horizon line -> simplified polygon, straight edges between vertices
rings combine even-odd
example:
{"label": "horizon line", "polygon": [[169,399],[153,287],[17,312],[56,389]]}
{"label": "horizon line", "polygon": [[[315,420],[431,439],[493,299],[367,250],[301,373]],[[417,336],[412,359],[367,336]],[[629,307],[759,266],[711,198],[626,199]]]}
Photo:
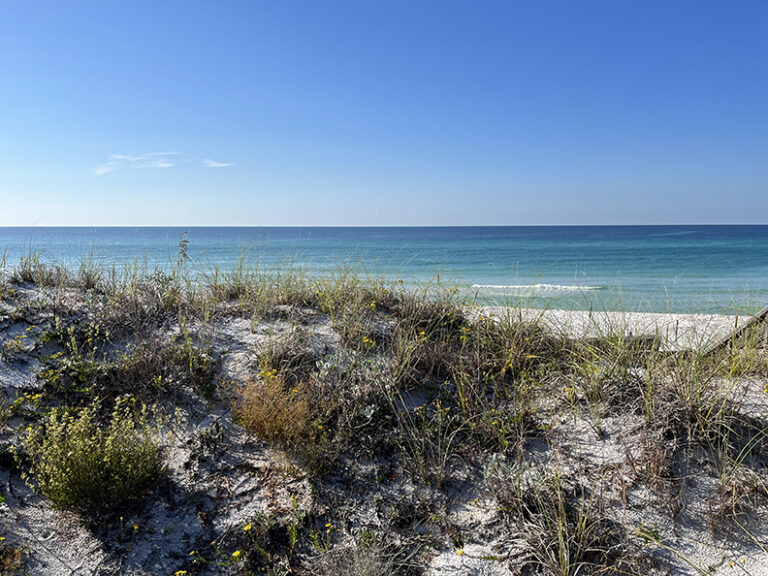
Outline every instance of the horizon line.
{"label": "horizon line", "polygon": [[0,229],[21,228],[33,229],[60,228],[185,228],[189,229],[198,228],[530,228],[539,227],[543,228],[568,227],[653,227],[676,226],[768,226],[768,222],[762,223],[637,223],[629,224],[625,223],[607,224],[415,224],[389,224],[373,225],[369,224],[317,225],[279,224],[251,224],[247,225],[235,224],[208,224],[194,225],[172,224],[165,225],[161,224],[78,224],[26,225],[22,224],[8,225],[0,224]]}

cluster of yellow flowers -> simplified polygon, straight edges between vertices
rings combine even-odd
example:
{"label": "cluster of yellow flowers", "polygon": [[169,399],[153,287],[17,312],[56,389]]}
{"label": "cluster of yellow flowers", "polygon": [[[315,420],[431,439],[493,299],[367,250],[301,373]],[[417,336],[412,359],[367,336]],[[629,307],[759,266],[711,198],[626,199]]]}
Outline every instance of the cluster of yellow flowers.
{"label": "cluster of yellow flowers", "polygon": [[49,381],[53,380],[57,380],[59,375],[54,369],[49,369],[47,370],[41,371],[40,376],[42,378]]}
{"label": "cluster of yellow flowers", "polygon": [[362,342],[365,347],[370,349],[376,345],[376,342],[372,339],[366,336],[364,336],[362,340]]}
{"label": "cluster of yellow flowers", "polygon": [[267,380],[275,378],[277,375],[277,369],[273,369],[269,370],[261,370],[258,374],[259,378]]}
{"label": "cluster of yellow flowers", "polygon": [[24,403],[35,404],[39,401],[42,396],[43,395],[39,393],[35,394],[26,393],[21,396],[17,397],[15,401],[7,408],[13,413],[18,410],[22,407]]}
{"label": "cluster of yellow flowers", "polygon": [[[436,410],[437,416],[445,416],[451,411],[451,407],[449,406],[444,407],[439,399],[436,399],[432,404]],[[426,405],[420,405],[412,409],[416,415],[420,417],[426,417]]]}
{"label": "cluster of yellow flowers", "polygon": [[4,346],[4,351],[12,351],[21,352],[23,349],[24,340],[26,340],[27,336],[26,334],[20,334],[15,337],[7,342]]}

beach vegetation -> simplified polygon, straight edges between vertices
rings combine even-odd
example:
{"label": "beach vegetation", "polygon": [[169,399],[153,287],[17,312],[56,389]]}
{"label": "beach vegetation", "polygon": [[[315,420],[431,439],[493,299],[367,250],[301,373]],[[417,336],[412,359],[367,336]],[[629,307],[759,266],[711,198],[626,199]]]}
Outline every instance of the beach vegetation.
{"label": "beach vegetation", "polygon": [[119,399],[110,414],[104,418],[102,411],[102,405],[98,400],[76,411],[54,409],[39,425],[28,427],[23,436],[23,459],[26,466],[25,478],[58,508],[74,510],[93,517],[99,517],[139,501],[153,490],[164,476],[166,470],[160,445],[161,431],[150,423],[149,412],[145,406],[137,407],[134,398]]}
{"label": "beach vegetation", "polygon": [[264,368],[257,379],[246,384],[238,394],[235,401],[235,406],[237,421],[263,441],[273,444],[300,458],[310,471],[316,473],[328,463],[324,461],[328,456],[326,452],[333,430],[329,422],[332,406],[329,399],[320,394],[318,387],[307,381],[290,381],[282,374],[275,369]]}
{"label": "beach vegetation", "polygon": [[[754,519],[767,510],[768,392],[764,325],[719,346],[707,341],[679,351],[661,333],[636,336],[628,324],[604,325],[586,337],[555,330],[546,311],[485,309],[459,290],[436,281],[417,290],[363,276],[346,267],[323,279],[290,269],[267,273],[244,260],[230,272],[201,272],[182,242],[178,260],[163,269],[133,265],[120,272],[88,260],[77,273],[47,269],[41,257],[28,256],[7,278],[3,308],[2,360],[14,376],[27,370],[32,386],[3,394],[0,424],[18,448],[13,474],[22,473],[55,507],[97,517],[133,509],[158,487],[168,467],[192,489],[176,498],[194,511],[216,543],[184,542],[196,553],[174,571],[208,563],[233,572],[348,574],[414,574],[449,552],[453,561],[500,563],[533,573],[564,575],[611,573],[647,574],[673,557],[689,567],[707,563],[684,555],[671,525],[695,535],[715,546],[759,542],[764,536]],[[179,428],[168,447],[163,430],[168,418],[172,414]],[[495,527],[491,530],[465,520],[476,510]],[[256,514],[242,499],[265,504]],[[640,521],[626,519],[625,510],[639,511]]]}
{"label": "beach vegetation", "polygon": [[52,265],[44,263],[43,256],[41,252],[33,250],[29,250],[21,255],[18,265],[13,269],[10,277],[12,281],[16,282],[29,283],[41,286],[48,287],[60,286],[67,280],[68,274],[67,270],[63,267],[58,265]]}
{"label": "beach vegetation", "polygon": [[650,565],[639,558],[639,549],[631,542],[627,529],[605,515],[598,495],[581,486],[566,480],[556,468],[551,474],[537,474],[530,470],[494,464],[487,471],[487,481],[506,520],[518,536],[517,544],[527,551],[527,560],[523,561],[523,569],[532,568],[554,576],[574,576],[578,574],[599,572],[629,574],[639,574]]}
{"label": "beach vegetation", "polygon": [[24,564],[25,552],[23,548],[10,544],[5,536],[0,536],[0,576],[13,576],[21,573]]}
{"label": "beach vegetation", "polygon": [[386,576],[392,574],[402,573],[408,564],[396,546],[385,544],[380,536],[366,532],[353,544],[326,552],[320,559],[318,563],[318,573],[323,576]]}

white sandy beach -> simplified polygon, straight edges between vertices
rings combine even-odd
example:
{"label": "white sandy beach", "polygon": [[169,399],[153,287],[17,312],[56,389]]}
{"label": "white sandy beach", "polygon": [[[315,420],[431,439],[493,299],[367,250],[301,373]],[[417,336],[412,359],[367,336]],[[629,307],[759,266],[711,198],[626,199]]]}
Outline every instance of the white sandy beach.
{"label": "white sandy beach", "polygon": [[670,351],[700,349],[719,342],[733,331],[751,319],[750,315],[689,314],[610,311],[566,310],[498,307],[490,306],[480,309],[486,313],[501,317],[508,315],[518,317],[524,321],[538,321],[557,334],[572,338],[611,336],[646,337],[660,337],[663,349]]}

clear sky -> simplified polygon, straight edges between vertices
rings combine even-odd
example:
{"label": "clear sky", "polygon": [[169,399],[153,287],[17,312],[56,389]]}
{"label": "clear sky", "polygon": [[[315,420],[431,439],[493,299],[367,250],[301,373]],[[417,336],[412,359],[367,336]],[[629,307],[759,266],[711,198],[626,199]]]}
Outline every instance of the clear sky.
{"label": "clear sky", "polygon": [[768,3],[764,0],[562,0],[422,0],[124,1],[0,0],[0,225],[465,225],[689,223],[768,223]]}

